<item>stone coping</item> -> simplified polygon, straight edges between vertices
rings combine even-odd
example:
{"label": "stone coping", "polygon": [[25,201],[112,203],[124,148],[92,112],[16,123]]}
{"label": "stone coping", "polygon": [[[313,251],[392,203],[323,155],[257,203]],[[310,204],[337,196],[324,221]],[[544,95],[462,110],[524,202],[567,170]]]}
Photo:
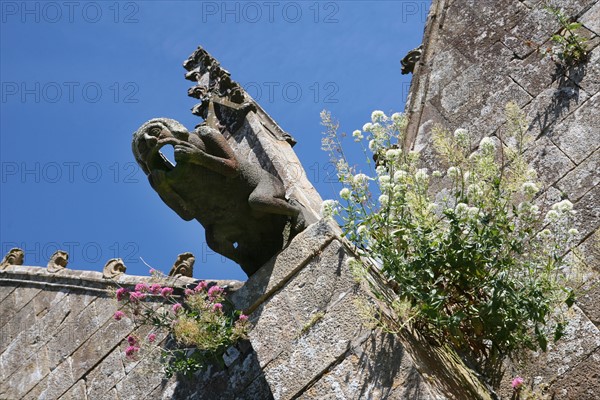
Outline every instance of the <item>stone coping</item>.
{"label": "stone coping", "polygon": [[[83,270],[74,270],[66,268],[54,273],[49,272],[46,267],[15,265],[10,265],[5,268],[0,270],[0,284],[13,283],[71,288],[86,290],[105,291],[120,286],[126,287],[133,286],[141,282],[152,282],[159,281],[163,285],[182,288],[190,285],[194,285],[202,280],[188,277],[171,277],[157,278],[150,276],[141,276],[122,274],[113,278],[104,278],[102,272]],[[239,281],[231,280],[221,280],[201,279],[209,282],[213,282],[218,285],[226,288],[230,292],[238,290],[244,283]]]}

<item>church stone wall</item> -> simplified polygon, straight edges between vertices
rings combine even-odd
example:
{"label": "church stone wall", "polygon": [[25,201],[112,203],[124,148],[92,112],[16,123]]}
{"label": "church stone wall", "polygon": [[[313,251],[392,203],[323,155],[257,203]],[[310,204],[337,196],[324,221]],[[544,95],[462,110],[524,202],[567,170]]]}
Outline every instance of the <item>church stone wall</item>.
{"label": "church stone wall", "polygon": [[[600,1],[596,0],[455,0],[433,0],[425,32],[423,59],[416,69],[406,110],[409,116],[408,146],[422,151],[423,157],[433,169],[438,165],[431,147],[431,129],[438,123],[451,130],[462,128],[469,129],[476,145],[483,136],[502,136],[504,108],[507,102],[514,101],[524,110],[530,123],[529,132],[535,140],[525,154],[538,173],[544,189],[537,200],[544,214],[552,204],[564,199],[571,200],[576,210],[575,227],[580,233],[578,248],[589,267],[585,277],[587,292],[580,298],[570,314],[570,322],[566,337],[551,347],[548,353],[535,354],[533,362],[523,371],[536,388],[547,387],[546,393],[556,399],[596,399],[600,390],[600,238],[600,25]],[[535,46],[550,47],[550,36],[559,32],[560,28],[553,16],[544,10],[545,3],[558,8],[584,24],[578,33],[589,38],[590,57],[586,64],[565,70],[537,51]],[[499,389],[504,398],[510,398],[510,369]]]}

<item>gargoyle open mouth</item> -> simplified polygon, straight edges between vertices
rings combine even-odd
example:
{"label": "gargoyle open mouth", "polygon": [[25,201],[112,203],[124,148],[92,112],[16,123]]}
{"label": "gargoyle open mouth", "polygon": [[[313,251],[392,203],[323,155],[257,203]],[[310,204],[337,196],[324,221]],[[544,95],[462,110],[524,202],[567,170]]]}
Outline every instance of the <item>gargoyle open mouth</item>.
{"label": "gargoyle open mouth", "polygon": [[158,140],[155,138],[147,138],[145,141],[147,146],[154,141],[153,146],[146,153],[145,161],[149,171],[157,169],[168,172],[173,170],[176,166],[161,150],[166,146],[174,146],[180,143],[176,138],[170,138]]}
{"label": "gargoyle open mouth", "polygon": [[166,170],[167,172],[173,170],[177,165],[169,159],[163,152],[162,149],[166,146],[175,146],[176,143],[169,143],[171,142],[170,138],[165,140],[162,140],[157,143],[156,148],[157,154],[156,158],[160,158],[160,164],[164,167],[160,169]]}

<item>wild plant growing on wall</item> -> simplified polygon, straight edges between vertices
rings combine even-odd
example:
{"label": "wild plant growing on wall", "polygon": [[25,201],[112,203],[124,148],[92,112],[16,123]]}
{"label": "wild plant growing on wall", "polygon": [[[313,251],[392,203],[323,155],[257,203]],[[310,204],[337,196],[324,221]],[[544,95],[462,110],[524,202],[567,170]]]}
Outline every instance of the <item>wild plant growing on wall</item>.
{"label": "wild plant growing on wall", "polygon": [[165,280],[160,273],[153,271],[154,283],[149,284],[144,282],[137,284],[134,290],[119,288],[116,292],[117,301],[121,304],[121,309],[114,313],[114,319],[131,318],[137,327],[146,327],[147,332],[143,338],[133,334],[127,338],[128,346],[124,351],[128,359],[136,360],[145,355],[150,356],[158,352],[164,365],[164,370],[167,377],[177,374],[189,376],[213,363],[223,366],[223,355],[228,348],[246,336],[248,317],[233,308],[232,304],[226,299],[224,289],[216,285],[209,286],[205,281],[201,281],[194,289],[185,289],[184,295],[176,295],[174,288],[160,284]]}
{"label": "wild plant growing on wall", "polygon": [[546,6],[546,10],[554,16],[561,26],[561,31],[553,35],[550,40],[554,45],[545,49],[542,49],[542,53],[548,56],[554,61],[567,67],[575,66],[582,63],[586,62],[588,58],[589,52],[587,48],[587,38],[578,34],[577,31],[582,27],[581,23],[573,20],[563,13],[560,9]]}
{"label": "wild plant growing on wall", "polygon": [[339,201],[329,200],[324,205],[324,213],[337,217],[347,238],[356,246],[357,252],[377,267],[385,277],[395,282],[398,298],[392,302],[393,308],[410,317],[412,325],[438,343],[450,343],[481,361],[512,354],[524,348],[545,350],[550,337],[557,341],[563,334],[566,322],[555,309],[564,310],[574,304],[575,294],[561,271],[566,267],[565,254],[578,234],[571,226],[574,206],[567,200],[556,203],[544,216],[534,201],[539,190],[535,172],[522,157],[528,141],[524,117],[515,104],[506,106],[507,129],[502,139],[486,137],[476,144],[466,128],[450,132],[440,127],[433,130],[433,146],[445,166],[443,171],[433,171],[421,162],[419,152],[401,150],[407,119],[399,113],[388,116],[380,111],[372,112],[371,121],[351,135],[363,151],[367,162],[375,167],[371,173],[360,173],[348,163],[337,132],[338,126],[327,112],[322,112],[322,123],[328,129],[322,144],[335,161],[342,188]]}

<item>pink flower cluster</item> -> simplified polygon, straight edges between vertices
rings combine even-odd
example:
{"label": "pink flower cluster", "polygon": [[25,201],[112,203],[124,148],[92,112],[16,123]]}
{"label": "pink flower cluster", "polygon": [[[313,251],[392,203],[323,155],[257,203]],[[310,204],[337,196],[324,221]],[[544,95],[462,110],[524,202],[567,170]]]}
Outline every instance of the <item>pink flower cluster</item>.
{"label": "pink flower cluster", "polygon": [[216,286],[213,286],[208,289],[208,296],[210,300],[213,300],[219,296],[223,293],[224,289],[218,286],[219,285],[214,285]]}
{"label": "pink flower cluster", "polygon": [[147,283],[143,282],[136,284],[135,289],[136,292],[140,292],[145,293],[150,291],[150,288]]}
{"label": "pink flower cluster", "polygon": [[206,281],[200,281],[194,290],[197,292],[205,290],[207,288],[207,284]]}
{"label": "pink flower cluster", "polygon": [[122,319],[125,315],[125,313],[119,310],[114,313],[114,319],[118,321]]}
{"label": "pink flower cluster", "polygon": [[136,346],[130,345],[130,346],[126,348],[125,353],[126,356],[130,358],[135,356],[135,355],[140,349],[140,348]]}
{"label": "pink flower cluster", "polygon": [[137,340],[133,335],[132,337],[131,335],[127,337],[127,341],[129,345],[126,349],[125,352],[126,356],[130,358],[134,356],[140,349],[140,348],[137,344]]}
{"label": "pink flower cluster", "polygon": [[173,303],[172,309],[174,313],[176,313],[183,308],[182,304],[180,303],[175,303],[174,305]]}
{"label": "pink flower cluster", "polygon": [[173,288],[167,287],[165,287],[161,289],[160,293],[163,297],[167,298],[173,294]]}
{"label": "pink flower cluster", "polygon": [[135,291],[130,293],[130,301],[134,302],[135,303],[140,301],[146,298],[146,294],[142,292]]}
{"label": "pink flower cluster", "polygon": [[119,288],[116,292],[116,296],[118,301],[122,301],[128,298],[131,302],[138,302],[146,298],[148,294],[155,295],[161,295],[166,298],[172,295],[174,289],[167,287],[163,288],[160,284],[156,283],[149,285],[144,282],[142,282],[135,285],[135,288],[133,292],[126,288]]}
{"label": "pink flower cluster", "polygon": [[150,285],[149,289],[152,294],[158,294],[161,292],[162,288],[160,284],[156,283],[155,283],[151,285]]}
{"label": "pink flower cluster", "polygon": [[522,377],[518,376],[513,379],[511,384],[513,389],[518,390],[522,387],[524,383],[524,379]]}
{"label": "pink flower cluster", "polygon": [[119,288],[118,290],[117,288],[116,294],[117,300],[120,301],[124,299],[125,297],[129,292],[129,290],[125,288]]}

